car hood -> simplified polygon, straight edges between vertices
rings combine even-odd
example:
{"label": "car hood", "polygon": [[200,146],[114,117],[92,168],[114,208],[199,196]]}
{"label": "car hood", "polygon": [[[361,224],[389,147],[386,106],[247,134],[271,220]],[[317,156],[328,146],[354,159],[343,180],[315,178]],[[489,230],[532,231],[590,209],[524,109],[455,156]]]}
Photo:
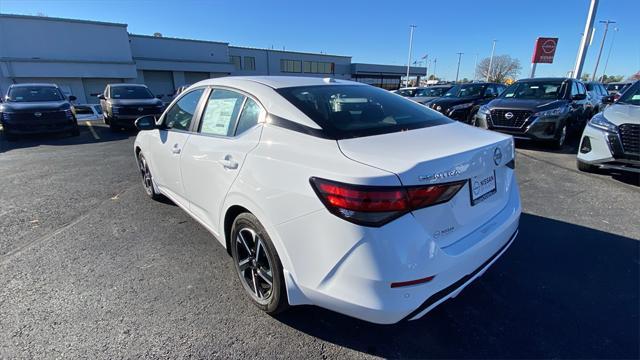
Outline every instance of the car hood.
{"label": "car hood", "polygon": [[640,124],[640,106],[621,104],[613,104],[605,109],[603,113],[604,117],[610,122],[616,125],[620,125],[625,123]]}
{"label": "car hood", "polygon": [[444,108],[448,108],[448,107],[460,104],[471,102],[476,100],[480,98],[476,97],[464,97],[462,98],[436,98],[436,100],[431,101],[430,104],[436,104],[441,106]]}
{"label": "car hood", "polygon": [[515,99],[502,98],[493,100],[487,105],[491,108],[507,109],[520,110],[528,110],[534,112],[542,111],[552,109],[566,104],[568,102],[564,100],[536,99]]}
{"label": "car hood", "polygon": [[139,105],[146,106],[159,106],[163,105],[162,100],[155,98],[150,99],[110,99],[109,101],[112,105],[121,106],[141,106]]}
{"label": "car hood", "polygon": [[71,106],[69,102],[65,101],[49,101],[47,102],[9,102],[0,104],[0,111],[13,112],[20,112],[43,111],[49,111],[62,110],[69,109]]}

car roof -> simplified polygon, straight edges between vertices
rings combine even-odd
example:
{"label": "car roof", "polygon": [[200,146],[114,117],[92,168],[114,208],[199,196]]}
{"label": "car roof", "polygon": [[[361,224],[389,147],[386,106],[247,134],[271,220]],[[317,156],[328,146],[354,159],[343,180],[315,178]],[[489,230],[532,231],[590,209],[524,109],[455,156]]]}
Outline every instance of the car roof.
{"label": "car roof", "polygon": [[126,83],[115,83],[111,84],[108,84],[109,86],[114,87],[120,87],[129,86],[129,87],[133,86],[144,87],[148,87],[144,84]]}
{"label": "car roof", "polygon": [[31,87],[35,86],[48,87],[58,87],[58,85],[53,83],[21,83],[19,84],[11,84],[10,87]]}
{"label": "car roof", "polygon": [[243,83],[250,82],[259,83],[274,89],[303,86],[330,85],[355,85],[366,86],[366,84],[352,81],[337,79],[329,77],[324,78],[295,76],[227,76],[229,77],[214,78],[201,81],[194,85],[202,86],[205,85],[229,85],[227,86],[242,85]]}
{"label": "car roof", "polygon": [[[530,78],[520,79],[516,81],[519,82],[525,81],[529,82],[536,82],[555,81],[565,81],[570,80],[573,78],[561,77],[542,77],[540,78]],[[572,79],[576,81],[578,80],[576,79]]]}

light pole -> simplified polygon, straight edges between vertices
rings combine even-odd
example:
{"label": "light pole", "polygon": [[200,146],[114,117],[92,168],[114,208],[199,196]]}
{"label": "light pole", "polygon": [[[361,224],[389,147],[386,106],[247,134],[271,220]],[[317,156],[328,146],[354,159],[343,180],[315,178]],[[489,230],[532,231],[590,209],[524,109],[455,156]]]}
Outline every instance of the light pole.
{"label": "light pole", "polygon": [[486,80],[488,82],[490,81],[490,77],[492,68],[492,63],[494,55],[496,43],[497,41],[495,38],[493,41],[492,50],[490,58],[490,61],[487,73]]}
{"label": "light pole", "polygon": [[455,83],[458,83],[459,73],[460,65],[461,61],[461,57],[463,54],[462,52],[458,52],[458,58],[457,69]]}
{"label": "light pole", "polygon": [[579,80],[581,76],[586,55],[591,40],[593,25],[598,5],[598,0],[591,0],[589,11],[586,22],[584,31],[582,37],[579,50],[577,55],[575,67],[573,73],[573,77]]}
{"label": "light pole", "polygon": [[477,65],[478,57],[478,53],[476,53],[475,56],[474,67],[474,71],[473,80],[475,81],[477,78]]}
{"label": "light pole", "polygon": [[412,46],[414,29],[416,28],[416,25],[410,25],[410,31],[409,48],[408,59],[407,63],[406,78],[406,84],[407,88],[409,84],[409,79],[410,69],[412,54]]}
{"label": "light pole", "polygon": [[433,72],[432,74],[434,78],[434,81],[435,79],[437,84],[437,81],[436,70],[437,62],[437,58],[434,58],[433,63],[434,64],[433,68]]}
{"label": "light pole", "polygon": [[612,50],[613,46],[615,42],[616,35],[619,29],[618,27],[615,27],[613,36],[608,53],[603,71],[603,75],[601,77],[600,82],[602,82],[603,81],[606,74],[606,72],[609,60]]}
{"label": "light pole", "polygon": [[592,81],[595,81],[596,77],[596,74],[603,49],[605,42],[609,24],[616,23],[615,21],[606,20],[604,21],[600,21],[600,23],[604,23],[605,25],[605,29],[600,47],[595,66],[593,75],[592,76]]}

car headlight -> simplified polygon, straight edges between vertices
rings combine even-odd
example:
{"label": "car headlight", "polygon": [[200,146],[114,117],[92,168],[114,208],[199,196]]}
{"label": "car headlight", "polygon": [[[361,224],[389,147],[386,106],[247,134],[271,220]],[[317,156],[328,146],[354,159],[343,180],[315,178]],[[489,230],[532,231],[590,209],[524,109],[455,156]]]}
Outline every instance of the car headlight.
{"label": "car headlight", "polygon": [[439,105],[436,105],[434,104],[433,108],[438,111],[441,111],[442,109],[443,108]]}
{"label": "car headlight", "polygon": [[588,124],[596,128],[610,132],[614,132],[614,133],[618,131],[618,127],[614,124],[610,122],[606,119],[602,113],[599,113],[594,116],[591,119]]}
{"label": "car headlight", "polygon": [[2,115],[2,119],[6,121],[10,119],[10,113],[6,112],[3,112]]}
{"label": "car headlight", "polygon": [[74,117],[74,111],[71,109],[65,109],[64,111],[67,118],[68,119],[73,119]]}
{"label": "car headlight", "polygon": [[469,108],[469,107],[473,106],[473,103],[463,103],[458,105],[452,106],[450,110],[453,111]]}
{"label": "car headlight", "polygon": [[563,107],[558,108],[539,112],[535,113],[534,116],[539,117],[554,117],[562,115],[568,112],[569,111],[568,107],[563,106]]}
{"label": "car headlight", "polygon": [[491,115],[490,114],[490,108],[486,105],[482,105],[479,109],[479,113],[483,114],[487,116]]}

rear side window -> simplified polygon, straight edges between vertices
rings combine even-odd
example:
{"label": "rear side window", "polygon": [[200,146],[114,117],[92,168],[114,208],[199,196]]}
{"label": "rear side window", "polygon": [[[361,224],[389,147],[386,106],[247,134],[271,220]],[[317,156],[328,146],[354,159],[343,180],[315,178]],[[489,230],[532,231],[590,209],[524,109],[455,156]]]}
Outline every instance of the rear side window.
{"label": "rear side window", "polygon": [[165,128],[188,131],[199,101],[203,93],[204,89],[197,89],[186,94],[173,105],[167,112],[165,116],[164,124]]}
{"label": "rear side window", "polygon": [[234,132],[234,125],[244,101],[245,96],[232,91],[221,89],[215,89],[210,95],[200,122],[200,133],[205,134],[223,136],[232,136]]}
{"label": "rear side window", "polygon": [[453,121],[422,105],[395,95],[385,90],[371,86],[361,85],[321,85],[317,86],[282,88],[277,90],[281,95],[304,113],[322,128],[327,137],[337,139],[365,136],[447,124]]}
{"label": "rear side window", "polygon": [[257,124],[261,116],[262,110],[258,104],[253,100],[251,98],[247,98],[239,118],[235,135],[239,135],[252,127]]}

